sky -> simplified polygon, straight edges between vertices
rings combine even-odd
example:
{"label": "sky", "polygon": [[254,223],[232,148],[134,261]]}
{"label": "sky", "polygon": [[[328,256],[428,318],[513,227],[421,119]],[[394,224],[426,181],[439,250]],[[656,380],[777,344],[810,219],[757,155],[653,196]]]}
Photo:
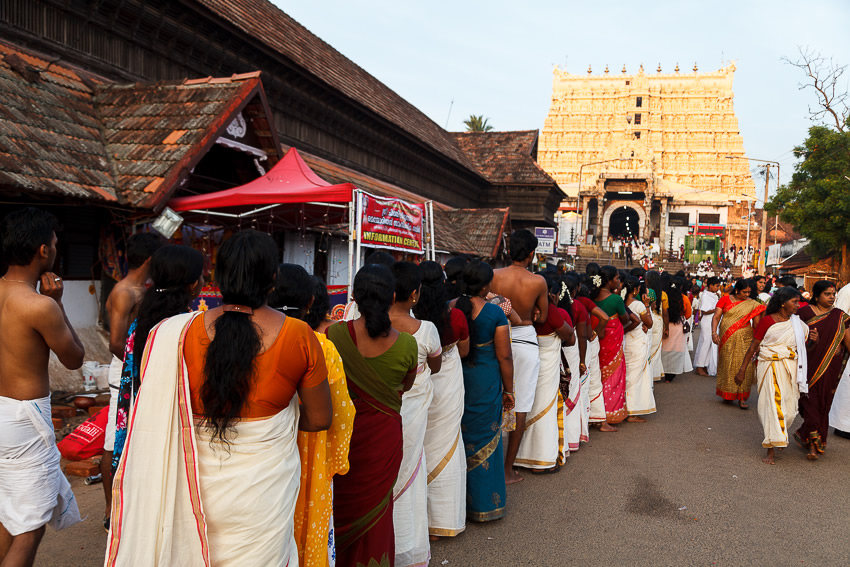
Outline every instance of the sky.
{"label": "sky", "polygon": [[[801,70],[784,62],[781,58],[799,59],[798,47],[809,48],[842,65],[850,63],[850,0],[769,1],[753,0],[675,0],[517,1],[435,0],[430,2],[387,0],[272,0],[294,19],[388,86],[445,129],[464,131],[463,120],[472,114],[483,114],[497,130],[542,129],[551,102],[552,74],[555,65],[572,73],[585,73],[589,64],[599,74],[608,64],[613,74],[626,66],[629,73],[637,72],[640,63],[652,74],[660,62],[663,72],[672,72],[677,62],[684,73],[697,64],[700,71],[713,71],[735,61],[734,107],[748,157],[781,162],[781,183],[789,181],[795,160],[791,149],[803,142],[812,123],[807,110],[818,103],[813,89],[798,89],[805,78]],[[844,76],[844,89],[850,88],[850,71]]]}

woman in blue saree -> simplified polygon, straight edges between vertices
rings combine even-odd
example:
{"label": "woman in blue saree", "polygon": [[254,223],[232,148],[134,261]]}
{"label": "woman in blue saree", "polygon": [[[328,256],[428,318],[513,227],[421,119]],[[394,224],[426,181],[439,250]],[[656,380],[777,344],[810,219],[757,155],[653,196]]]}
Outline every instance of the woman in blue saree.
{"label": "woman in blue saree", "polygon": [[493,269],[484,262],[472,261],[463,271],[462,294],[454,305],[463,312],[467,319],[470,331],[470,351],[463,361],[465,400],[461,429],[467,462],[467,516],[470,520],[482,522],[498,519],[505,515],[506,493],[502,437],[501,430],[503,409],[512,409],[514,405],[513,370],[508,322],[502,309],[486,300],[493,277]]}

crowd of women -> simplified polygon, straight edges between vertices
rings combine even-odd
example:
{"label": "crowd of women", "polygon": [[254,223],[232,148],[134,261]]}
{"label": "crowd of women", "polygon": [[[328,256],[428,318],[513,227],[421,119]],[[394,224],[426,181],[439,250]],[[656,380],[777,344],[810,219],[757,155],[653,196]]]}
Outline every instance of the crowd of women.
{"label": "crowd of women", "polygon": [[[190,312],[190,306],[204,282],[201,254],[184,246],[163,246],[151,257],[152,286],[146,291],[126,343],[114,456],[114,493],[106,565],[136,565],[142,556],[162,564],[351,565],[428,565],[431,540],[461,534],[468,520],[484,522],[503,517],[508,509],[503,434],[514,422],[514,369],[510,330],[517,317],[509,299],[491,292],[495,272],[487,263],[457,257],[441,264],[397,262],[387,253],[374,252],[355,276],[346,321],[329,321],[326,284],[297,265],[278,264],[276,243],[266,234],[247,229],[229,238],[218,251],[215,276],[224,304],[204,312]],[[534,322],[541,366],[516,465],[541,474],[556,472],[593,429],[615,431],[622,422],[642,422],[656,410],[652,384],[691,370],[692,282],[681,276],[589,264],[584,273],[543,273],[549,297],[545,316]],[[809,343],[801,347],[801,326],[793,319],[798,293],[791,287],[774,294],[767,307],[751,296],[757,284],[743,279],[720,302],[699,301],[718,347],[718,394],[745,407],[754,378],[750,361],[758,350],[759,412],[765,414],[766,448],[782,446],[797,406],[796,393],[808,385],[809,396],[799,401],[805,425],[794,435],[814,459],[825,450],[831,398],[841,373],[844,349],[850,345],[850,316],[832,308],[836,288],[823,282],[814,287],[813,302],[800,311]],[[802,347],[809,351],[809,365],[797,366]]]}
{"label": "crowd of women", "polygon": [[[720,300],[706,304],[701,301],[701,309],[714,304],[710,326],[712,342],[719,347],[717,363],[717,393],[727,404],[737,403],[741,409],[748,409],[747,401],[755,384],[759,395],[758,412],[765,434],[762,446],[768,450],[764,462],[775,464],[775,448],[785,448],[792,438],[805,449],[808,460],[816,460],[825,453],[830,423],[841,436],[850,426],[850,381],[841,379],[845,371],[845,354],[850,348],[850,315],[836,305],[836,284],[825,280],[816,282],[810,293],[800,294],[793,278],[778,278],[772,285],[760,276],[750,279],[739,279]],[[790,430],[798,413],[803,417],[802,425],[792,434]]]}

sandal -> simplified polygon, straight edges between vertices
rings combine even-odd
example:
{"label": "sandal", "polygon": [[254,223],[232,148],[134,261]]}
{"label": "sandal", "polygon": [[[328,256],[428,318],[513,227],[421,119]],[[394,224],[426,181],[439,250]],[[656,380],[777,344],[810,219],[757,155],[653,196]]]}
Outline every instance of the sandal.
{"label": "sandal", "polygon": [[560,471],[561,467],[558,463],[555,466],[550,468],[544,469],[532,469],[530,474],[537,475],[545,475],[554,474]]}
{"label": "sandal", "polygon": [[742,410],[748,410],[749,408],[748,404],[744,401],[743,400],[739,400],[739,408]]}

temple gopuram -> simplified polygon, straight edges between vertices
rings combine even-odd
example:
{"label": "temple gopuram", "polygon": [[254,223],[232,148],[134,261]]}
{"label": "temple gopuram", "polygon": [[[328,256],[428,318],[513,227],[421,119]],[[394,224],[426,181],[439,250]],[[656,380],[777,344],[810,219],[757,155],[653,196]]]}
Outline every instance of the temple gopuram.
{"label": "temple gopuram", "polygon": [[753,179],[746,156],[733,105],[734,63],[714,72],[700,73],[695,63],[693,72],[681,73],[678,64],[672,73],[663,73],[660,65],[655,73],[646,73],[642,65],[636,74],[610,72],[607,66],[602,74],[594,74],[589,66],[586,74],[572,74],[558,68],[554,70],[552,102],[539,142],[538,162],[568,195],[561,207],[562,214],[581,215],[567,239],[586,244],[604,244],[608,238],[633,235],[659,244],[661,249],[678,248],[687,234],[716,235],[724,239],[724,245],[744,243],[748,205],[756,199]]}

